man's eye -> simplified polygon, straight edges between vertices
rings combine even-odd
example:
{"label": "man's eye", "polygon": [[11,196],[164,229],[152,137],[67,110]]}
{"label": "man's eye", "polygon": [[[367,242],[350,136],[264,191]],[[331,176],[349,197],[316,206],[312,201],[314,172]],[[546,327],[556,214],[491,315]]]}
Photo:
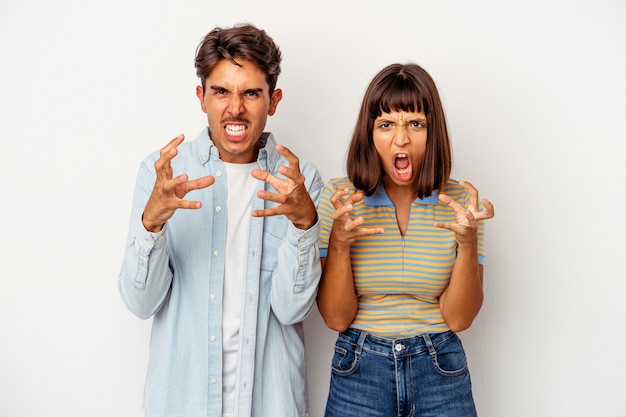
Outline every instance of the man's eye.
{"label": "man's eye", "polygon": [[257,97],[258,95],[258,93],[256,91],[252,90],[246,92],[246,96],[251,97]]}

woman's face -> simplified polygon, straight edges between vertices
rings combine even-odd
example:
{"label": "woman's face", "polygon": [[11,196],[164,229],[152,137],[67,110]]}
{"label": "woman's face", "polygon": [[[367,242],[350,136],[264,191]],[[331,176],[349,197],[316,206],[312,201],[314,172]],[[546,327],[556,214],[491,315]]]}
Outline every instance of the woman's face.
{"label": "woman's face", "polygon": [[426,149],[427,135],[427,121],[424,112],[393,111],[389,113],[383,113],[374,121],[373,132],[373,141],[382,165],[385,175],[397,185],[409,185],[415,182],[421,166]]}

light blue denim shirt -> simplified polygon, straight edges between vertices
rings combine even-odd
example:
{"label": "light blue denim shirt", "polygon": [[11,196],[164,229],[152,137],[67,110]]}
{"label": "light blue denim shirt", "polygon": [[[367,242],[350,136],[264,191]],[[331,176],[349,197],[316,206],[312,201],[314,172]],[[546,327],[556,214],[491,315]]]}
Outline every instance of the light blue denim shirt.
{"label": "light blue denim shirt", "polygon": [[[185,142],[178,147],[179,154],[171,161],[174,175],[185,173],[192,179],[213,175],[216,183],[206,189],[192,191],[184,198],[203,202],[200,210],[178,209],[160,233],[149,233],[143,226],[141,217],[155,182],[154,162],[160,157],[157,151],[143,161],[138,173],[126,249],[118,281],[121,296],[128,308],[141,319],[153,318],[149,360],[144,399],[145,415],[151,417],[221,417],[222,389],[222,350],[221,327],[227,192],[226,175],[223,163],[205,128],[195,141]],[[302,323],[315,301],[321,270],[319,255],[319,222],[306,231],[298,229],[283,215],[263,218],[251,217],[247,255],[243,293],[237,374],[235,415],[259,417],[293,417],[308,415],[303,329]],[[275,149],[276,142],[270,133],[261,137],[268,142],[258,155],[260,167],[279,177],[278,166],[289,164]],[[301,159],[300,168],[313,201],[317,205],[324,186],[320,174],[313,165]],[[266,208],[275,204],[255,198],[252,209]],[[269,184],[259,181],[258,188],[275,192]]]}

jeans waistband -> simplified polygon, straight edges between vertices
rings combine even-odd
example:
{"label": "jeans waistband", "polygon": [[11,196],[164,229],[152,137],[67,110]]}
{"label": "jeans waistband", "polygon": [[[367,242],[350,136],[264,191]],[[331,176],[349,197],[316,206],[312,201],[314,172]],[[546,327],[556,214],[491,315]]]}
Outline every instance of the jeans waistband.
{"label": "jeans waistband", "polygon": [[380,354],[394,356],[402,356],[410,354],[418,354],[427,352],[431,355],[437,354],[434,347],[455,336],[455,332],[449,331],[432,334],[423,334],[413,337],[394,339],[379,337],[358,329],[351,328],[339,334],[340,338],[355,346],[356,352],[360,354],[362,350],[367,350]]}

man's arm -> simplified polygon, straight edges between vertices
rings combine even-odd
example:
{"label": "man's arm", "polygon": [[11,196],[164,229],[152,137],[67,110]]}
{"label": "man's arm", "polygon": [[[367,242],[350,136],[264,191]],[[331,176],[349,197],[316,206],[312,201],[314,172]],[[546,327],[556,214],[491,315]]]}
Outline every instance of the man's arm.
{"label": "man's arm", "polygon": [[278,249],[278,273],[273,277],[271,299],[272,310],[282,324],[293,324],[304,320],[315,302],[321,271],[319,256],[319,224],[316,207],[324,187],[320,174],[313,165],[306,163],[301,164],[297,156],[279,144],[276,149],[287,161],[289,165],[279,167],[278,172],[287,178],[280,179],[265,171],[257,170],[253,171],[253,176],[272,185],[277,193],[262,191],[257,194],[260,198],[278,203],[276,207],[252,212],[256,217],[283,215],[290,221],[286,236]]}
{"label": "man's arm", "polygon": [[152,233],[146,230],[142,222],[142,215],[154,181],[154,173],[145,161],[140,167],[136,183],[130,222],[122,266],[118,276],[118,286],[123,301],[130,310],[141,319],[146,319],[150,317],[159,309],[169,290],[173,273],[169,268],[169,257],[166,250],[166,227],[157,233]]}
{"label": "man's arm", "polygon": [[169,255],[166,248],[166,223],[178,208],[197,209],[202,206],[201,202],[182,199],[189,191],[208,187],[214,183],[214,178],[210,176],[189,180],[185,173],[174,177],[171,162],[178,153],[177,146],[183,142],[185,136],[179,135],[161,149],[158,158],[154,157],[150,160],[156,160],[151,168],[148,159],[142,163],[137,178],[128,236],[122,267],[118,277],[118,284],[122,298],[130,310],[139,317],[145,319],[150,317],[158,310],[168,294],[173,274],[169,266]]}

